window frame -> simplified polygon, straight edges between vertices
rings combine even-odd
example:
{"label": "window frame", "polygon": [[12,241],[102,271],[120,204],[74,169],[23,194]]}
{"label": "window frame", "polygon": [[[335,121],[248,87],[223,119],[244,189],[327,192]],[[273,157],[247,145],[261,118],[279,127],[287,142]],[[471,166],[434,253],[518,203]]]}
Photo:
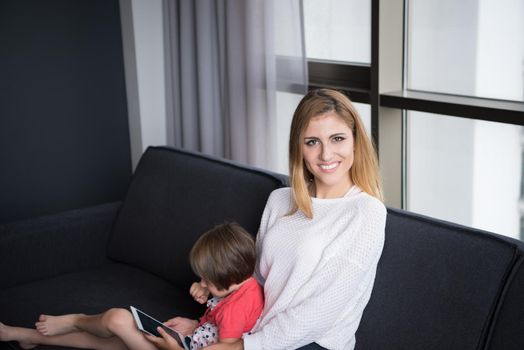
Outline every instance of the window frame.
{"label": "window frame", "polygon": [[[373,140],[379,152],[379,158],[384,178],[394,179],[385,185],[387,199],[388,185],[394,199],[386,204],[406,209],[406,140],[407,110],[419,111],[455,117],[520,125],[524,125],[524,102],[419,91],[406,88],[407,32],[407,17],[409,0],[371,0],[371,61],[370,65],[313,59],[308,59],[309,88],[327,87],[339,90],[348,95],[352,101],[371,104],[371,132]],[[393,155],[396,160],[390,160],[391,147],[395,148]],[[392,133],[392,125],[394,135],[387,139],[384,130],[388,130],[387,135]]]}

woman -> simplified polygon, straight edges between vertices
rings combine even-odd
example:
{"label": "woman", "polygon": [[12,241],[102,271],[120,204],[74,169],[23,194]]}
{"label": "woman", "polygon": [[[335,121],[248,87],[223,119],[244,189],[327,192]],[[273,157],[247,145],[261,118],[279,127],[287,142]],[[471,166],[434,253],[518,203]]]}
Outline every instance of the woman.
{"label": "woman", "polygon": [[[244,336],[243,343],[212,345],[209,349],[345,349],[354,349],[355,335],[364,309],[372,291],[377,264],[383,248],[386,211],[383,203],[376,154],[357,112],[347,97],[336,91],[321,89],[309,92],[302,100],[296,110],[292,121],[289,148],[291,188],[278,189],[271,194],[264,211],[257,239],[257,280],[264,286],[265,304],[261,318],[250,334]],[[166,344],[167,338],[155,341],[162,347],[174,349]],[[200,290],[196,295],[207,295],[207,290]]]}
{"label": "woman", "polygon": [[259,259],[257,270],[259,280],[264,286],[266,304],[261,318],[252,335],[244,337],[244,349],[296,349],[311,343],[330,349],[353,349],[355,344],[355,333],[372,290],[377,264],[383,248],[386,211],[381,201],[382,194],[375,151],[355,108],[343,94],[330,90],[322,89],[309,92],[300,103],[293,117],[289,145],[291,188],[274,191],[268,200],[257,239]]}

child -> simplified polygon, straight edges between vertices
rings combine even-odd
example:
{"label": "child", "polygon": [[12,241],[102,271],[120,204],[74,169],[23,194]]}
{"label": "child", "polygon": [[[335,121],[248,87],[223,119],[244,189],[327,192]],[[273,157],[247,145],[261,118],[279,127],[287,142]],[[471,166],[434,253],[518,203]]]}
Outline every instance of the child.
{"label": "child", "polygon": [[[192,285],[190,292],[194,299],[201,303],[207,302],[209,308],[199,321],[178,317],[164,323],[188,338],[192,349],[198,349],[214,343],[238,343],[244,334],[252,329],[261,313],[264,299],[262,289],[253,277],[256,258],[254,239],[236,223],[226,223],[215,227],[201,236],[192,248],[190,255],[190,263],[195,273],[201,277],[201,281]],[[74,314],[58,316],[41,316],[36,329],[12,327],[0,323],[0,341],[18,341],[22,348],[31,348],[39,344],[54,345],[94,349],[126,349],[139,350],[160,348],[165,349],[181,349],[170,336],[160,331],[163,337],[143,336],[137,329],[130,312],[124,309],[111,309],[99,315]],[[209,294],[214,297],[207,301]]]}
{"label": "child", "polygon": [[[248,332],[252,329],[261,313],[264,299],[262,289],[252,276],[254,271],[256,260],[255,246],[252,237],[237,224],[224,224],[215,227],[200,237],[193,247],[190,254],[190,262],[193,270],[201,279],[201,283],[194,283],[190,290],[191,295],[200,303],[204,303],[210,293],[213,297],[207,301],[208,308],[199,322],[192,320],[178,317],[165,324],[179,330],[184,335],[191,333],[190,337],[191,350],[198,349],[219,342],[233,343],[239,341],[244,333]],[[170,339],[168,334],[160,338],[148,335],[147,338],[161,348],[166,349],[179,349],[178,345]]]}

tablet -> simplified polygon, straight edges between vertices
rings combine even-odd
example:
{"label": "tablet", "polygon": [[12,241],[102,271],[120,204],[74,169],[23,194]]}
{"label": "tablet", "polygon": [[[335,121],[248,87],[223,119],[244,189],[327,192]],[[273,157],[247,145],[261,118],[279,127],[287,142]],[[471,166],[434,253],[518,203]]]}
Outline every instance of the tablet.
{"label": "tablet", "polygon": [[170,335],[176,340],[178,344],[186,350],[190,350],[183,340],[185,338],[174,330],[166,326],[161,322],[148,315],[142,311],[132,306],[130,306],[131,311],[133,315],[135,321],[139,329],[140,330],[146,333],[154,336],[161,337],[161,336],[157,330],[158,327],[161,327]]}

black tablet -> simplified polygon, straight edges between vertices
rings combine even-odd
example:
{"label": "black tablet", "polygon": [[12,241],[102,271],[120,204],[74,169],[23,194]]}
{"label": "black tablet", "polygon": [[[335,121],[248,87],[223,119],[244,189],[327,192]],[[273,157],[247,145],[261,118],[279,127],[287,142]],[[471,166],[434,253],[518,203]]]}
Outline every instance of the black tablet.
{"label": "black tablet", "polygon": [[187,350],[190,350],[183,340],[185,338],[174,330],[166,326],[161,322],[148,315],[142,311],[132,306],[130,306],[131,311],[137,325],[140,330],[146,333],[154,336],[161,337],[161,336],[157,330],[158,327],[161,327],[170,335],[177,341],[180,346]]}

